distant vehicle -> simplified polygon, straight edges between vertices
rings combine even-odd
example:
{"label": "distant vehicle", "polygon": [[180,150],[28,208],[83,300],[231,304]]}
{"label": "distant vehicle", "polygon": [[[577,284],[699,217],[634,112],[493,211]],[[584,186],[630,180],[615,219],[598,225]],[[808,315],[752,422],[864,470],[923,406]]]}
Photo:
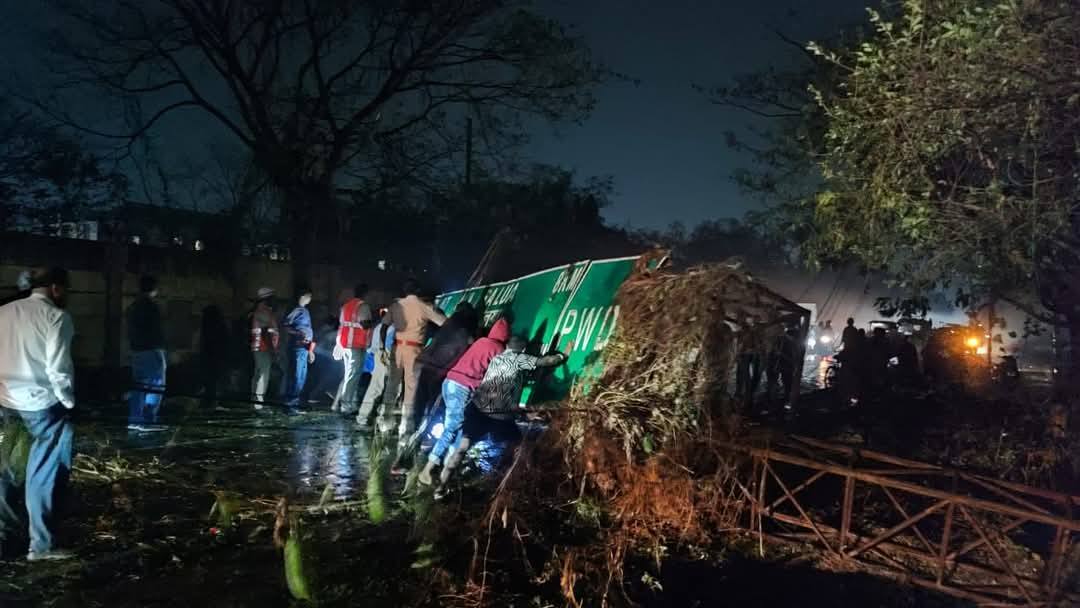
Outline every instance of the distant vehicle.
{"label": "distant vehicle", "polygon": [[893,336],[899,333],[899,325],[897,322],[885,320],[870,321],[868,333],[872,335],[875,330],[880,328],[884,329],[887,335]]}
{"label": "distant vehicle", "polygon": [[988,377],[991,368],[986,356],[989,348],[989,341],[984,329],[977,326],[949,324],[931,331],[923,350],[923,366],[925,374],[932,380],[949,384],[958,384],[970,386]]}
{"label": "distant vehicle", "polygon": [[898,320],[898,327],[899,333],[917,338],[921,336],[924,340],[932,330],[933,326],[931,320],[927,319],[921,319],[906,317]]}

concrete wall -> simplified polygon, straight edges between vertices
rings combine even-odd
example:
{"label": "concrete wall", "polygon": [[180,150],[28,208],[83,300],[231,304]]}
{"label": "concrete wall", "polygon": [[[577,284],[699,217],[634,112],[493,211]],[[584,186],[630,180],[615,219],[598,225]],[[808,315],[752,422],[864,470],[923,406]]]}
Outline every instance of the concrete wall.
{"label": "concrete wall", "polygon": [[[43,237],[14,233],[0,233],[0,297],[14,293],[18,272],[31,267],[57,265],[69,270],[72,284],[68,307],[75,319],[76,333],[73,347],[77,365],[89,367],[121,367],[126,363],[128,352],[124,312],[138,294],[138,279],[144,274],[152,274],[160,280],[161,304],[171,361],[178,363],[190,358],[198,349],[202,310],[213,303],[221,308],[228,320],[243,319],[260,287],[271,287],[278,293],[282,310],[292,306],[292,264],[261,258],[240,257],[225,260],[206,252]],[[361,281],[373,287],[369,299],[377,307],[388,304],[405,277],[377,270],[317,264],[306,282],[315,293],[311,310],[316,324],[327,316],[336,316],[347,289]]]}

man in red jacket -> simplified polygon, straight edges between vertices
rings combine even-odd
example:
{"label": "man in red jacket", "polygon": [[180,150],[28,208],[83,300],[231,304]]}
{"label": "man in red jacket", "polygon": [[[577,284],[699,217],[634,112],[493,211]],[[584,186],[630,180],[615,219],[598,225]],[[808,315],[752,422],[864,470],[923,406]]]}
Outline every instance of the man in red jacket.
{"label": "man in red jacket", "polygon": [[498,355],[503,352],[510,335],[509,323],[503,318],[499,318],[490,330],[488,336],[475,341],[447,374],[442,386],[442,394],[445,410],[442,433],[428,457],[428,461],[418,477],[419,482],[425,485],[432,484],[431,473],[436,465],[440,464],[450,447],[455,445],[464,422],[465,410],[473,392],[482,382],[490,362]]}

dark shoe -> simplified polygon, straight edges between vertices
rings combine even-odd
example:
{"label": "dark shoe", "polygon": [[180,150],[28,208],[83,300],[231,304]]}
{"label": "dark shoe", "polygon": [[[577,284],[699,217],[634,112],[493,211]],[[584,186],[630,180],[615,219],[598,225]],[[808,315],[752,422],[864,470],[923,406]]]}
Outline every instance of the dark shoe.
{"label": "dark shoe", "polygon": [[31,562],[40,561],[61,561],[75,558],[75,554],[69,551],[57,550],[52,550],[44,552],[38,552],[30,551],[27,555],[27,560]]}

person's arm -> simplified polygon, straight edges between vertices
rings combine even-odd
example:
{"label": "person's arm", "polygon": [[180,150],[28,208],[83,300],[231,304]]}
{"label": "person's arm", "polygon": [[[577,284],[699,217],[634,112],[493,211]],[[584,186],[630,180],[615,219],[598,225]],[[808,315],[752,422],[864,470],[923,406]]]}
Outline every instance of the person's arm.
{"label": "person's arm", "polygon": [[71,315],[63,311],[52,323],[47,332],[46,355],[46,372],[57,400],[67,409],[74,409],[75,403],[73,384],[74,368],[71,351],[71,343],[75,332]]}
{"label": "person's arm", "polygon": [[309,362],[313,361],[315,357],[315,353],[316,343],[314,331],[310,314],[306,309],[301,309],[303,310],[300,321],[300,327],[303,338],[307,341],[306,348],[309,354]]}
{"label": "person's arm", "polygon": [[376,323],[373,312],[369,304],[365,302],[358,307],[357,316],[357,320],[365,330],[370,330],[374,327]]}
{"label": "person's arm", "polygon": [[571,341],[565,346],[563,351],[557,352],[553,354],[536,358],[535,367],[540,368],[555,367],[564,363],[568,360],[570,354],[573,350],[575,344]]}
{"label": "person's arm", "polygon": [[445,315],[429,303],[421,300],[420,303],[426,320],[440,327],[446,322],[447,318]]}
{"label": "person's arm", "polygon": [[270,335],[272,351],[276,353],[279,349],[280,343],[280,333],[278,327],[277,321],[273,314],[270,313],[266,331]]}
{"label": "person's arm", "polygon": [[149,312],[153,330],[156,341],[160,348],[164,349],[166,345],[162,318],[160,306],[155,303]]}
{"label": "person's arm", "polygon": [[390,307],[389,311],[391,320],[391,325],[395,327],[405,327],[404,314],[400,301],[395,301]]}
{"label": "person's arm", "polygon": [[383,343],[383,348],[380,354],[383,359],[383,363],[389,366],[390,363],[396,336],[396,327],[392,324],[384,329]]}
{"label": "person's arm", "polygon": [[340,349],[345,347],[342,341],[342,330],[346,327],[349,320],[347,319],[345,314],[346,306],[342,306],[339,315],[339,323],[337,335],[335,342],[335,359],[339,358],[337,354],[340,353]]}
{"label": "person's arm", "polygon": [[262,329],[259,324],[257,312],[250,315],[249,333],[249,337],[252,350],[257,351],[261,349],[262,338]]}

